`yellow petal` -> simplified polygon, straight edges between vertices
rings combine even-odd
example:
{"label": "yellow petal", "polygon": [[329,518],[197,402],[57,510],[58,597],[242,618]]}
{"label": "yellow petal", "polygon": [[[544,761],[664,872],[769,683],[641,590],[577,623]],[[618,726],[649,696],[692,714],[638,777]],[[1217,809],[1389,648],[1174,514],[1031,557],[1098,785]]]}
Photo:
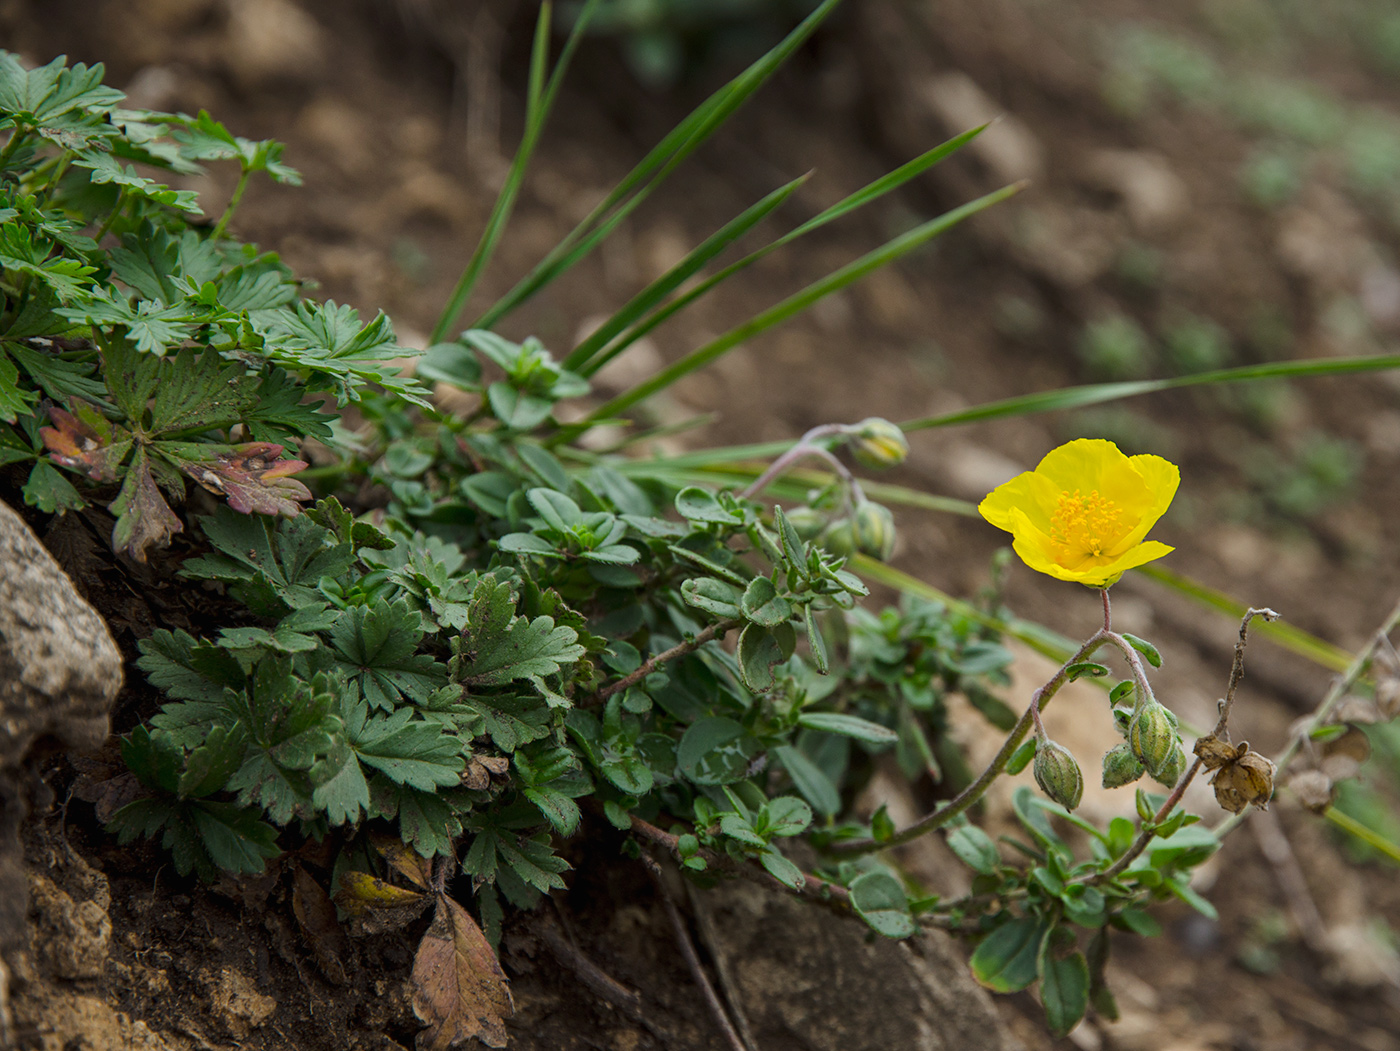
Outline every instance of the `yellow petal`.
{"label": "yellow petal", "polygon": [[1151,502],[1141,509],[1138,523],[1111,549],[1114,554],[1126,551],[1130,546],[1138,543],[1167,510],[1173,499],[1180,483],[1180,474],[1177,466],[1160,457],[1145,454],[1132,457],[1130,461],[1132,468],[1142,479],[1151,497]]}
{"label": "yellow petal", "polygon": [[1050,517],[1055,509],[1060,491],[1049,478],[1034,472],[1024,472],[993,490],[980,504],[978,510],[987,521],[1003,530],[1014,532],[1014,512],[1022,512],[1034,527],[1043,533],[1050,530]]}

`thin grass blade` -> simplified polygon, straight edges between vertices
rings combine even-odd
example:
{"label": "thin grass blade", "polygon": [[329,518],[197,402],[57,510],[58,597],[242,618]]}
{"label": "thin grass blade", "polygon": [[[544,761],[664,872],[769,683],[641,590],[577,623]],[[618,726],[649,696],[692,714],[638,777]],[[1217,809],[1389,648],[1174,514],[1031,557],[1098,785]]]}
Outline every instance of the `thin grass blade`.
{"label": "thin grass blade", "polygon": [[686,356],[642,383],[599,407],[584,420],[554,435],[554,442],[567,440],[600,420],[610,418],[695,371],[708,365],[737,346],[803,311],[819,300],[919,247],[964,219],[1012,195],[1022,187],[1018,184],[988,194],[921,225],[826,276]]}
{"label": "thin grass blade", "polygon": [[549,30],[552,23],[552,3],[547,0],[541,6],[534,37],[528,83],[525,125],[521,141],[478,243],[431,333],[429,344],[441,342],[456,322],[483,272],[493,256],[511,216],[528,164],[542,132],[567,69],[588,24],[601,0],[588,0],[575,23],[552,73],[546,83],[545,72],[548,65]]}
{"label": "thin grass blade", "polygon": [[811,35],[841,0],[825,0],[783,40],[690,113],[567,235],[522,280],[478,319],[473,328],[490,328],[581,259],[601,241],[596,229],[615,208],[619,213],[610,220],[609,231],[639,205],[665,178],[713,134]]}
{"label": "thin grass blade", "polygon": [[731,264],[625,331],[607,348],[590,368],[590,373],[605,365],[629,346],[723,282],[796,239],[846,215],[904,184],[960,148],[983,131],[989,125],[983,125],[963,133],[932,149],[850,195],[778,239]]}
{"label": "thin grass blade", "polygon": [[589,360],[616,336],[666,297],[713,259],[779,207],[801,186],[807,182],[812,173],[807,173],[776,189],[722,227],[690,252],[678,263],[636,295],[597,330],[579,344],[564,360],[564,367],[584,375],[591,375],[597,369],[588,367]]}

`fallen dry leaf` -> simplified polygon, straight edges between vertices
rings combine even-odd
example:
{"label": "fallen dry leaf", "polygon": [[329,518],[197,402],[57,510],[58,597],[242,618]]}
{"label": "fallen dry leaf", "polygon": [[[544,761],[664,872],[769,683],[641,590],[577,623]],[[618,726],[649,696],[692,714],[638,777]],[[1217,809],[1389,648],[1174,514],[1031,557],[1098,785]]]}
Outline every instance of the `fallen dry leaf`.
{"label": "fallen dry leaf", "polygon": [[355,937],[378,934],[400,929],[420,916],[431,901],[431,897],[421,891],[394,886],[379,878],[364,872],[348,871],[341,875],[333,900],[349,915],[351,932]]}
{"label": "fallen dry leaf", "polygon": [[474,1037],[489,1047],[502,1048],[508,1043],[504,1022],[514,1011],[509,985],[495,954],[479,926],[461,905],[444,895],[438,895],[435,918],[419,946],[412,973],[414,1012],[428,1026],[418,1036],[417,1046],[428,1051],[444,1051]]}
{"label": "fallen dry leaf", "polygon": [[411,848],[398,839],[380,835],[372,835],[370,844],[384,858],[391,868],[422,890],[429,890],[433,884],[432,872],[433,860],[424,858]]}
{"label": "fallen dry leaf", "polygon": [[337,921],[335,908],[328,894],[304,868],[297,866],[293,874],[293,908],[294,914],[313,951],[319,967],[332,983],[343,986],[348,984],[344,963],[350,953],[350,946],[342,929]]}

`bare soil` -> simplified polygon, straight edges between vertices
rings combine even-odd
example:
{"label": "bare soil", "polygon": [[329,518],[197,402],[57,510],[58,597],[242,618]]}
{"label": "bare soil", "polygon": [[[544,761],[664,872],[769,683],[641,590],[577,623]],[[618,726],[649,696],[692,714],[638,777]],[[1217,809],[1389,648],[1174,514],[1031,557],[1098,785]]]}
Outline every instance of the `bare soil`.
{"label": "bare soil", "polygon": [[[1031,186],[1011,202],[729,356],[651,410],[659,421],[717,413],[684,441],[728,443],[790,438],[819,423],[878,415],[904,419],[1099,378],[1079,350],[1086,324],[1118,313],[1162,334],[1187,315],[1219,324],[1236,362],[1386,350],[1400,329],[1397,229],[1381,202],[1357,196],[1327,157],[1310,169],[1292,199],[1274,208],[1240,192],[1240,172],[1258,143],[1219,109],[1168,95],[1127,114],[1107,86],[1113,33],[1136,24],[1221,49],[1219,28],[1195,8],[1166,12],[1137,0],[1095,0],[1072,7],[1029,0],[850,1],[814,43],[620,231],[615,241],[506,326],[564,350],[592,318],[780,181],[816,170],[783,219],[792,225],[969,122],[1009,114],[987,140],[896,198],[771,259],[658,333],[635,357],[637,370],[680,354],[914,223],[1003,183],[1027,177]],[[508,4],[10,0],[0,5],[0,41],[29,58],[107,62],[110,79],[144,106],[209,111],[238,133],[288,143],[287,159],[303,171],[306,187],[255,186],[235,222],[240,235],[276,250],[326,296],[393,317],[406,339],[428,330],[467,258],[503,172],[502,152],[515,142],[528,14]],[[911,461],[893,479],[938,493],[974,500],[1066,437],[1100,433],[1179,462],[1185,483],[1158,535],[1178,548],[1167,565],[1349,649],[1362,646],[1400,594],[1400,446],[1396,386],[1384,373],[1271,391],[1271,401],[1183,390],[1124,403],[1114,415],[1054,414],[914,434]],[[18,1021],[22,1047],[238,1047],[307,1050],[412,1046],[416,1027],[405,986],[414,943],[405,935],[357,941],[347,950],[345,985],[329,981],[293,917],[291,871],[326,875],[327,858],[291,858],[259,884],[207,888],[174,877],[158,850],[118,849],[100,830],[92,802],[65,798],[74,768],[54,759],[51,780],[58,803],[26,828],[28,859],[63,895],[42,893],[40,911],[60,939],[75,940],[81,902],[106,898],[112,937],[94,972],[56,983]],[[1323,824],[1282,798],[1274,810],[1302,882],[1289,889],[1288,863],[1266,860],[1259,837],[1242,827],[1207,873],[1217,924],[1177,906],[1163,906],[1166,935],[1150,941],[1121,936],[1114,963],[1123,1020],[1090,1020],[1063,1045],[1086,1049],[1400,1049],[1400,999],[1393,954],[1368,939],[1371,924],[1400,924],[1400,882],[1379,862],[1355,863]],[[572,934],[604,969],[639,989],[669,1040],[620,1016],[540,948],[532,922],[513,919],[504,946],[521,1018],[514,1047],[619,1049],[722,1047],[671,942],[664,914],[642,872],[619,858],[617,839],[603,831],[575,845],[573,888],[558,904]],[[496,265],[475,306],[504,291],[715,81],[713,65],[665,96],[641,89],[606,42],[582,54]],[[1237,625],[1146,580],[1127,578],[1114,591],[1127,630],[1149,635],[1166,657],[1161,691],[1188,720],[1207,722],[1228,670]],[[901,511],[897,565],[956,595],[984,586],[1000,536],[977,520]],[[1314,705],[1330,674],[1261,640],[1251,650],[1238,730],[1271,752]],[[1256,463],[1270,448],[1298,452],[1320,434],[1343,438],[1360,475],[1303,515],[1280,515],[1280,475],[1262,476]],[[1354,41],[1315,42],[1292,67],[1346,102],[1397,109],[1395,79],[1356,60]],[[1099,613],[1082,591],[1014,568],[1007,600],[1020,613],[1071,634],[1092,629]],[[186,615],[105,567],[78,581],[114,624],[125,649],[164,617]],[[1050,1047],[1029,993],[999,1001],[1016,1035],[1030,1048]],[[79,1011],[75,1044],[50,1044],[58,1011]],[[150,705],[134,682],[118,713],[119,732]],[[231,192],[226,172],[197,181],[213,205]],[[43,953],[19,988],[49,989]],[[1317,910],[1324,937],[1306,944],[1308,904]],[[1282,59],[1264,49],[1246,56],[1274,69]],[[770,1034],[768,1050],[804,1045]]]}

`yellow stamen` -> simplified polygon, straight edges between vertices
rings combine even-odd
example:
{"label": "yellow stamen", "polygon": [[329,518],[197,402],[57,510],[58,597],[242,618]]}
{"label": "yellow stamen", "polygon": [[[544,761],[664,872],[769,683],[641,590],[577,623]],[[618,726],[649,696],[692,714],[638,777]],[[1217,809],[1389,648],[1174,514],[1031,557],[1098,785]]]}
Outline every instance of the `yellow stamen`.
{"label": "yellow stamen", "polygon": [[1096,489],[1085,496],[1077,489],[1071,493],[1063,491],[1058,498],[1057,507],[1051,517],[1051,539],[1063,548],[1066,554],[1082,558],[1099,557],[1118,539],[1120,508],[1112,501],[1102,497]]}

